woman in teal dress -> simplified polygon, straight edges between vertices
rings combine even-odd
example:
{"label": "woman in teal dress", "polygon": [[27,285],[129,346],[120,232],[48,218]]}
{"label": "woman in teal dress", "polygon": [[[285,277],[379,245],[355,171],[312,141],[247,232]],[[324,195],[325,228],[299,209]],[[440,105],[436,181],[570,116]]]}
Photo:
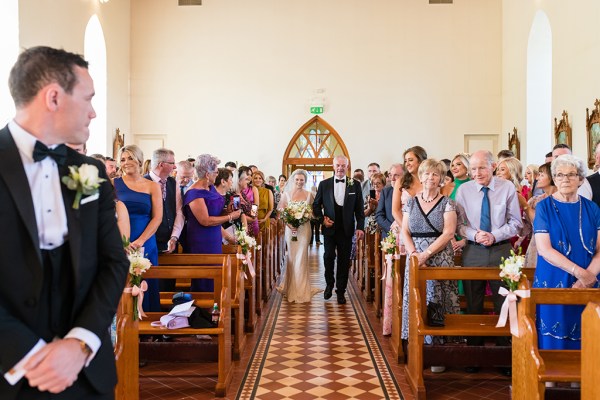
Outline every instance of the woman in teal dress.
{"label": "woman in teal dress", "polygon": [[[136,145],[130,145],[122,148],[120,152],[120,166],[123,173],[123,178],[116,178],[114,182],[117,198],[124,203],[129,214],[130,226],[130,242],[129,251],[137,251],[140,247],[144,249],[144,257],[148,258],[152,265],[158,265],[158,251],[154,235],[162,219],[162,197],[160,188],[158,184],[143,177],[141,173],[141,161],[143,157],[142,151]],[[161,311],[158,283],[157,279],[146,279],[149,288],[144,295],[142,306],[144,311],[156,312]]]}
{"label": "woman in teal dress", "polygon": [[[538,251],[538,257],[533,287],[544,288],[589,288],[598,286],[597,278],[600,272],[600,243],[599,239],[600,223],[600,210],[596,204],[578,195],[576,191],[585,178],[587,170],[582,160],[572,155],[562,155],[553,161],[551,168],[557,191],[537,204],[534,223],[535,239]],[[538,344],[540,349],[581,349],[581,315],[584,305],[538,305],[536,319],[538,334]]]}

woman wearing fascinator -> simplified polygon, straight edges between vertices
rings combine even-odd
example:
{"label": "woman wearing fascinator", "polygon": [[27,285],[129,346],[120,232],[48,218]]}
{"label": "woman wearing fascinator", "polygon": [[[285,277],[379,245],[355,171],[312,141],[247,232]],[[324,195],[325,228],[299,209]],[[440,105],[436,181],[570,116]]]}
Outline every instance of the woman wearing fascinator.
{"label": "woman wearing fascinator", "polygon": [[[311,287],[310,282],[310,274],[308,262],[308,251],[311,235],[310,217],[307,221],[296,228],[286,223],[285,238],[288,250],[287,257],[286,270],[282,285],[277,289],[286,296],[288,301],[299,303],[310,302],[313,295],[321,291],[320,289]],[[281,199],[278,205],[279,212],[282,214],[288,205],[302,203],[307,206],[311,206],[313,202],[313,194],[305,189],[305,185],[307,181],[308,175],[305,170],[300,169],[293,172],[289,179],[281,196]]]}

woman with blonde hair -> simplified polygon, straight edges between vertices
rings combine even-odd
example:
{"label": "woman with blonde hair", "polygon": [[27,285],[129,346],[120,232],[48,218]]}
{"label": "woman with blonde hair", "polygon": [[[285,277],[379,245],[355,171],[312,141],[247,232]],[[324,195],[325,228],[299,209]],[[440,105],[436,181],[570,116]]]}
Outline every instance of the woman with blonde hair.
{"label": "woman with blonde hair", "polygon": [[270,223],[269,219],[274,209],[274,199],[273,192],[265,187],[265,178],[263,172],[256,170],[252,175],[252,181],[253,187],[257,188],[258,192],[258,212],[257,216],[260,230],[263,231],[266,223]]}
{"label": "woman with blonde hair", "polygon": [[522,248],[522,252],[525,253],[529,244],[530,236],[532,232],[532,225],[525,217],[525,213],[528,208],[527,199],[523,193],[528,193],[528,190],[524,192],[521,183],[523,179],[522,171],[523,171],[522,165],[520,161],[514,157],[511,157],[503,159],[499,163],[496,170],[496,175],[513,183],[516,189],[523,223],[521,230],[518,235],[510,239],[514,249],[516,250],[520,247]]}
{"label": "woman with blonde hair", "polygon": [[539,172],[539,167],[535,164],[530,164],[526,166],[525,175],[525,179],[527,180],[530,191],[529,192],[529,196],[528,200],[534,196],[543,194],[543,190],[537,188],[537,180]]}
{"label": "woman with blonde hair", "polygon": [[[158,265],[158,250],[155,237],[155,233],[162,221],[163,206],[160,186],[156,183],[143,177],[142,173],[143,153],[137,145],[128,145],[121,148],[119,153],[120,167],[122,171],[122,177],[113,179],[117,198],[125,204],[129,215],[130,225],[130,242],[128,251],[132,252],[142,249],[144,257],[148,258],[153,265]],[[143,300],[143,309],[147,311],[161,311],[159,294],[158,281],[154,279],[147,279],[148,289]]]}

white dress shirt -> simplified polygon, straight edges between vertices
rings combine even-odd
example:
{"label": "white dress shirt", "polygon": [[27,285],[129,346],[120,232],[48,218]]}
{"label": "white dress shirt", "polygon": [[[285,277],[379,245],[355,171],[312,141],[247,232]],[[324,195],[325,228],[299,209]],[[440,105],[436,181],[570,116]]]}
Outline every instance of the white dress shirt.
{"label": "white dress shirt", "polygon": [[344,202],[345,193],[346,185],[346,177],[340,178],[344,181],[342,182],[336,182],[336,179],[341,179],[334,176],[334,195],[335,201],[339,206],[343,206]]}
{"label": "white dress shirt", "polygon": [[584,197],[589,200],[592,200],[593,194],[591,186],[587,178],[585,178],[582,183],[578,189],[577,194],[583,197]]}

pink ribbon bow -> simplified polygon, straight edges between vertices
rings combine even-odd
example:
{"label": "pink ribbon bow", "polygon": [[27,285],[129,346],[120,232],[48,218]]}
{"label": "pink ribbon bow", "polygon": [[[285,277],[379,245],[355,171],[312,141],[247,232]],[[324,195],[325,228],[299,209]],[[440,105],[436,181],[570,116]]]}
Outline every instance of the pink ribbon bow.
{"label": "pink ribbon bow", "polygon": [[498,293],[506,298],[502,306],[498,322],[496,327],[505,327],[508,318],[510,318],[510,330],[512,335],[519,336],[516,302],[518,297],[525,298],[530,298],[530,290],[519,290],[511,291],[501,286]]}
{"label": "pink ribbon bow", "polygon": [[142,317],[147,317],[143,310],[142,305],[143,300],[144,296],[144,292],[148,290],[148,286],[146,281],[142,281],[139,287],[135,285],[131,287],[126,287],[124,290],[125,293],[131,293],[133,297],[138,297],[137,306],[139,319],[142,320]]}
{"label": "pink ribbon bow", "polygon": [[392,265],[392,260],[395,259],[399,259],[401,255],[397,254],[385,254],[385,266],[384,271],[383,271],[381,280],[387,279],[386,280],[391,283]]}
{"label": "pink ribbon bow", "polygon": [[[251,258],[251,254],[249,251],[247,254],[243,254],[239,253],[236,254],[237,259],[243,260],[243,264],[247,265],[250,273],[253,279],[255,276],[255,270],[252,263]],[[248,278],[247,274],[245,274],[246,278]]]}

